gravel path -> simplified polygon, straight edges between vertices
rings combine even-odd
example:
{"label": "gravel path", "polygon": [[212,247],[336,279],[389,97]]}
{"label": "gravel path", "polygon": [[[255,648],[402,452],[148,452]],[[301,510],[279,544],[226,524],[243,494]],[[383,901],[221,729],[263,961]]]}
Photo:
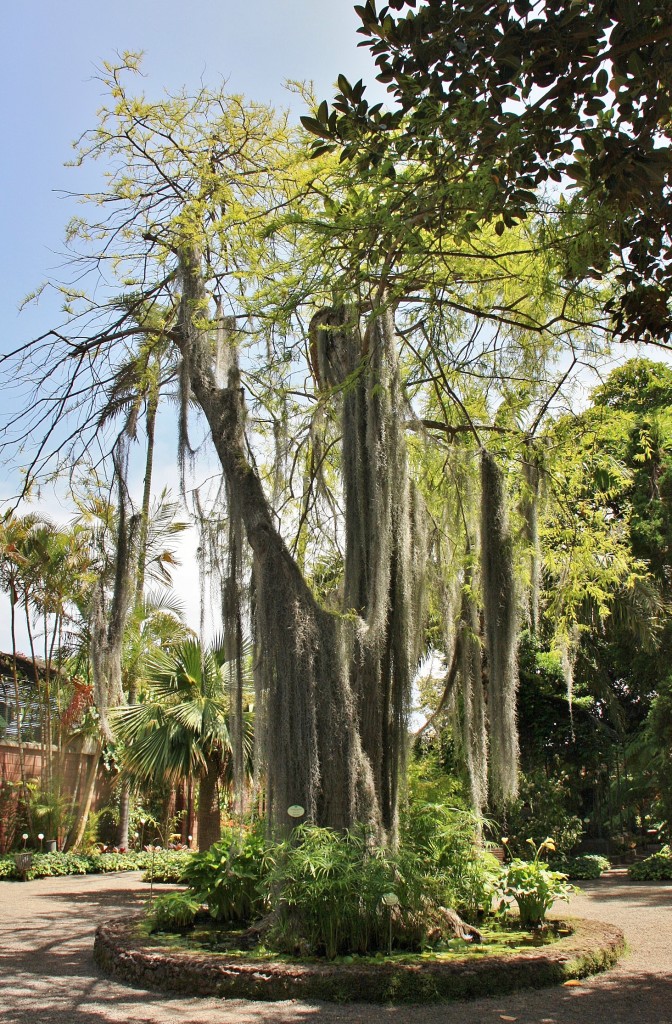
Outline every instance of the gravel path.
{"label": "gravel path", "polygon": [[0,882],[0,1019],[5,1024],[201,1024],[266,1024],[318,1024],[486,1024],[515,1020],[521,1024],[672,1024],[672,884],[645,883],[631,884],[624,872],[613,871],[599,881],[583,884],[581,894],[572,899],[571,914],[613,923],[624,929],[631,952],[613,971],[575,986],[524,992],[510,996],[436,1006],[382,1007],[359,1004],[344,1006],[294,1001],[273,1003],[161,996],[101,977],[92,960],[93,933],[97,924],[139,909],[147,897],[147,886],[141,883],[139,873],[59,878],[25,883]]}

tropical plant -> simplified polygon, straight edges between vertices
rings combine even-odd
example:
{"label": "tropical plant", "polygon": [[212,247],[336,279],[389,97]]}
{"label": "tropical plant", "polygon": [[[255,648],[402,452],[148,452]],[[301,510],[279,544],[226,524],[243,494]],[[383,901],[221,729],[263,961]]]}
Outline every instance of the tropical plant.
{"label": "tropical plant", "polygon": [[232,923],[250,922],[267,908],[270,897],[270,890],[267,878],[269,865],[267,859],[270,846],[264,821],[259,821],[251,827],[246,826],[228,827],[224,830],[222,841],[212,844],[207,851],[193,855],[184,869],[184,878],[199,901],[207,905],[210,914],[215,920]]}
{"label": "tropical plant", "polygon": [[150,916],[152,931],[166,930],[173,931],[185,928],[192,925],[200,906],[199,901],[185,893],[168,893],[156,897],[152,902],[150,908]]}
{"label": "tropical plant", "polygon": [[432,866],[443,888],[438,894],[442,904],[456,908],[469,922],[476,922],[481,915],[489,913],[499,872],[499,863],[478,838],[490,824],[480,819],[471,811],[444,805],[415,803],[411,802],[402,817],[401,840],[402,848],[413,849]]}
{"label": "tropical plant", "polygon": [[[124,774],[138,783],[160,778],[171,780],[196,778],[199,785],[198,810],[198,849],[206,850],[221,837],[219,790],[220,782],[229,790],[233,783],[232,755],[228,723],[230,709],[226,684],[226,656],[223,644],[215,645],[204,652],[196,639],[186,639],[169,651],[157,650],[147,661],[147,687],[139,703],[117,709],[114,718],[116,734],[124,743]],[[246,747],[249,755],[251,751],[251,719],[249,713],[246,720]]]}
{"label": "tropical plant", "polygon": [[515,858],[505,866],[500,882],[500,892],[505,900],[513,900],[518,908],[521,924],[525,927],[538,927],[543,924],[547,912],[556,900],[568,901],[575,888],[567,883],[567,876],[561,872],[552,870],[539,858],[546,853],[555,851],[555,845],[552,839],[548,838],[538,846],[531,839],[527,840],[534,854],[532,861]]}
{"label": "tropical plant", "polygon": [[428,897],[426,862],[408,852],[397,856],[378,845],[370,831],[362,826],[342,834],[307,824],[298,827],[290,839],[278,845],[273,853],[274,866],[267,880],[279,910],[278,919],[266,940],[273,947],[286,952],[300,951],[334,958],[338,954],[371,953],[388,947],[390,924],[394,943],[406,948],[419,948],[426,937],[429,921],[424,902]]}
{"label": "tropical plant", "polygon": [[524,858],[529,851],[530,839],[541,849],[547,836],[553,835],[554,850],[560,856],[565,856],[576,846],[582,834],[583,822],[568,806],[571,798],[571,779],[559,771],[557,777],[549,777],[542,771],[538,770],[522,777],[520,794],[517,800],[507,807],[505,819],[508,846],[511,856]]}

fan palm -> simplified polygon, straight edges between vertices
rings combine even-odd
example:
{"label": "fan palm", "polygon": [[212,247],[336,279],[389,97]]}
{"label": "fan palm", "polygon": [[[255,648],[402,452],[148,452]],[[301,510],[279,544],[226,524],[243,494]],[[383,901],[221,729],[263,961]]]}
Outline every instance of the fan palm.
{"label": "fan palm", "polygon": [[[147,664],[147,688],[139,703],[118,709],[115,715],[117,736],[125,743],[124,772],[137,783],[148,782],[159,778],[174,782],[184,779],[196,779],[198,783],[198,849],[206,849],[221,838],[219,795],[220,783],[231,789],[233,777],[233,752],[228,724],[229,708],[226,679],[226,660],[223,645],[217,643],[204,652],[196,639],[187,639],[170,651],[158,651]],[[251,746],[251,727],[248,714],[245,731],[246,761],[249,766]]]}

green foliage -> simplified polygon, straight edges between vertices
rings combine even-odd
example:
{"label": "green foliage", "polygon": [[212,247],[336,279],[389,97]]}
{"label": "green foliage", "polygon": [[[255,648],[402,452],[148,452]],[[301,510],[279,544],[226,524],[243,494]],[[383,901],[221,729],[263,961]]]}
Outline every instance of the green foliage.
{"label": "green foliage", "polygon": [[554,838],[555,849],[560,856],[566,855],[579,841],[583,828],[581,820],[567,809],[571,786],[569,777],[549,778],[540,770],[521,778],[519,798],[507,807],[506,813],[507,845],[513,857],[524,857],[529,848],[527,844],[532,840],[538,847],[551,834]]}
{"label": "green foliage", "polygon": [[182,884],[186,882],[186,875],[187,869],[194,855],[189,851],[160,851],[154,854],[153,869],[151,860],[144,862],[146,869],[142,879],[145,882],[150,882],[170,884]]}
{"label": "green foliage", "polygon": [[656,788],[656,802],[660,817],[664,824],[664,832],[672,839],[672,675],[668,677],[660,683],[658,692],[654,698],[645,725],[644,736],[647,752],[645,769],[646,777],[650,780],[652,775]]}
{"label": "green foliage", "polygon": [[562,872],[571,880],[592,880],[600,877],[602,873],[610,869],[610,862],[604,856],[587,854],[571,857],[553,858],[549,865],[555,871]]}
{"label": "green foliage", "polygon": [[596,406],[641,414],[672,406],[672,369],[665,364],[642,358],[635,358],[614,369],[603,384],[594,389],[591,399]]}
{"label": "green foliage", "polygon": [[187,893],[169,893],[157,897],[153,900],[148,912],[152,931],[175,930],[187,928],[193,924],[201,904]]}
{"label": "green foliage", "polygon": [[526,927],[536,927],[542,924],[549,909],[556,900],[568,901],[575,888],[567,884],[567,877],[564,873],[552,870],[539,859],[545,851],[555,852],[555,845],[551,839],[547,839],[538,846],[532,840],[528,841],[535,853],[532,862],[516,858],[506,865],[500,883],[500,892],[504,899],[513,899],[517,905],[522,925]]}
{"label": "green foliage", "polygon": [[402,818],[401,847],[414,850],[425,863],[431,866],[436,878],[439,902],[454,908],[468,920],[473,922],[490,909],[496,880],[499,873],[499,865],[495,857],[476,844],[475,837],[482,824],[472,812],[444,805],[415,803],[410,805]]}
{"label": "green foliage", "polygon": [[[444,939],[440,908],[446,906],[455,908],[472,920],[490,908],[498,866],[495,860],[475,845],[475,818],[466,812],[430,804],[407,810],[402,823],[399,847],[395,850],[381,848],[363,826],[342,834],[310,825],[301,825],[289,840],[273,852],[274,868],[268,881],[275,901],[277,897],[282,914],[268,942],[289,953],[300,948],[332,957],[342,953],[371,953],[387,949],[389,943],[404,949],[421,949]],[[398,902],[388,907],[391,893]]]}
{"label": "green foliage", "polygon": [[451,738],[445,733],[441,733],[429,743],[416,744],[407,766],[407,788],[410,807],[416,804],[446,805],[466,809],[466,801],[464,797],[464,787],[457,774],[454,745]]}
{"label": "green foliage", "polygon": [[[669,69],[667,23],[658,0],[640,0],[636,6],[604,0],[587,4],[566,0],[430,3],[416,6],[416,0],[398,0],[381,7],[370,0],[356,9],[381,82],[388,84],[396,104],[390,111],[379,102],[369,105],[362,82],[352,86],[341,76],[331,112],[325,102],[303,126],[317,137],[314,153],[341,148],[341,160],[352,160],[362,175],[371,176],[374,169],[388,178],[390,194],[398,204],[399,178],[413,160],[424,169],[422,184],[417,184],[417,208],[407,201],[402,210],[407,217],[418,208],[423,211],[422,227],[434,232],[453,232],[461,210],[469,209],[463,231],[474,232],[490,221],[499,236],[532,213],[540,213],[547,199],[546,182],[570,183],[576,192],[571,206],[583,209],[583,230],[568,231],[576,275],[600,280],[613,261],[622,294],[607,307],[614,315],[616,329],[627,338],[668,340],[671,323],[669,301],[672,274],[664,265],[669,243],[670,110],[672,85]],[[453,193],[461,186],[462,203]]]}
{"label": "green foliage", "polygon": [[[369,953],[387,948],[391,921],[393,944],[412,949],[422,944],[428,916],[424,903],[428,895],[427,863],[407,850],[394,854],[378,846],[366,828],[362,827],[341,833],[307,824],[296,827],[290,839],[276,847],[273,853],[274,866],[269,876],[269,885],[280,912],[279,919],[267,940],[271,947],[290,953],[297,951],[333,957],[339,954]],[[388,906],[384,898],[391,900],[393,893],[398,905]]]}
{"label": "green foliage", "polygon": [[669,846],[665,846],[658,852],[643,860],[632,865],[628,869],[628,875],[635,881],[647,881],[672,880],[672,852]]}
{"label": "green foliage", "polygon": [[387,949],[390,941],[398,948],[419,949],[442,940],[441,906],[450,906],[473,920],[490,909],[498,868],[496,861],[475,844],[476,820],[467,812],[425,804],[404,814],[399,849],[382,848],[364,826],[343,833],[306,823],[295,828],[289,838],[279,841],[267,840],[260,824],[250,829],[230,829],[224,841],[191,858],[183,874],[196,901],[206,904],[212,917],[221,922],[245,923],[270,910],[273,924],[264,941],[268,948],[291,953],[301,951],[332,958],[341,953],[372,953]]}
{"label": "green foliage", "polygon": [[264,909],[268,896],[266,875],[268,843],[265,837],[263,822],[250,827],[228,828],[221,842],[213,844],[206,852],[194,854],[189,860],[184,871],[184,878],[200,902],[207,904],[210,914],[215,920],[225,922],[242,922],[251,920]]}
{"label": "green foliage", "polygon": [[[45,854],[33,853],[32,864],[25,876],[27,880],[69,875],[94,873],[97,869],[92,858],[85,856],[69,853],[49,853]],[[14,856],[6,856],[0,859],[0,877],[12,879],[18,879],[22,877],[16,868]]]}
{"label": "green foliage", "polygon": [[[143,880],[150,881],[151,854],[145,851],[124,853],[92,853],[85,855],[70,853],[34,853],[31,867],[25,876],[28,880],[76,874],[91,874],[148,869]],[[182,871],[190,856],[187,852],[164,851],[154,855],[154,881],[183,881]],[[17,879],[22,876],[16,869],[14,855],[6,855],[0,858],[0,878]]]}

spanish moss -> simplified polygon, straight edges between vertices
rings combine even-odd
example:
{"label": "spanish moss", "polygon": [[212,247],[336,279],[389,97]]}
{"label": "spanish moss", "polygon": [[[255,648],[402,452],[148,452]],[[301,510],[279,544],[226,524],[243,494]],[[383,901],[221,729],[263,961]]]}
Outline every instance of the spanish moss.
{"label": "spanish moss", "polygon": [[488,802],[488,742],[483,683],[483,670],[479,611],[472,592],[469,578],[464,589],[462,610],[458,636],[458,660],[462,702],[462,743],[469,784],[471,805],[476,814],[481,815]]}
{"label": "spanish moss", "polygon": [[229,369],[226,386],[218,385],[213,369],[213,353],[205,328],[199,327],[206,301],[198,253],[187,248],[180,254],[183,285],[177,335],[181,352],[188,352],[192,390],[209,423],[226,480],[229,504],[233,498],[252,553],[256,652],[256,728],[265,757],[267,811],[272,825],[288,825],[287,807],[298,803],[312,821],[340,828],[367,821],[381,837],[394,835],[399,774],[405,751],[412,679],[419,652],[423,586],[423,507],[408,478],[403,427],[405,418],[396,355],[397,341],[390,312],[374,314],[363,332],[353,308],[323,311],[315,325],[317,372],[323,387],[331,389],[337,402],[342,391],[346,616],[320,608],[279,531],[256,468],[251,464],[244,433],[245,405],[235,359]]}

